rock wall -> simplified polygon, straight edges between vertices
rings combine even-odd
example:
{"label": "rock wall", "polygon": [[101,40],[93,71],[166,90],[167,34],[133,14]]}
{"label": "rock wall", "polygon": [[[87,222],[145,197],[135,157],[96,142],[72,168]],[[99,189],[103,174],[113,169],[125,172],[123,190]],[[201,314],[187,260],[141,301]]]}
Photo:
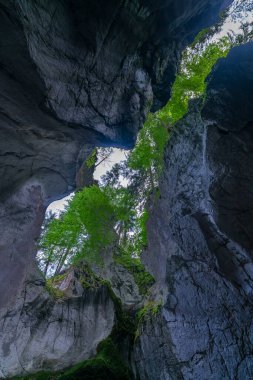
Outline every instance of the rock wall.
{"label": "rock wall", "polygon": [[[0,34],[1,38],[0,51],[1,106],[0,111],[0,212],[1,240],[0,244],[1,264],[0,272],[1,286],[0,292],[1,342],[0,368],[3,376],[36,370],[45,365],[57,368],[57,358],[61,367],[79,360],[71,336],[77,319],[84,318],[82,325],[90,329],[94,344],[87,337],[83,338],[82,357],[93,354],[97,342],[110,332],[113,312],[110,301],[106,295],[90,295],[88,300],[70,301],[61,305],[54,304],[42,290],[41,279],[35,267],[36,243],[46,207],[51,201],[66,195],[75,189],[79,170],[94,145],[114,145],[128,147],[132,146],[137,132],[153,102],[153,109],[157,109],[167,101],[170,95],[170,89],[183,47],[203,28],[215,21],[219,12],[229,1],[217,0],[160,0],[156,2],[149,0],[124,1],[38,0],[0,0]],[[83,302],[87,304],[96,322],[104,317],[103,331],[92,328],[85,312],[81,315],[77,308],[82,308]],[[65,342],[60,321],[52,331],[47,323],[63,312],[66,317],[66,325],[71,326]],[[42,307],[41,301],[48,311],[43,324],[38,314]],[[56,352],[50,342],[52,337],[67,346],[67,351],[58,343]],[[160,229],[161,236],[160,245],[167,244],[165,227]],[[169,219],[161,217],[156,225],[170,225]],[[157,256],[167,258],[167,250],[158,248]],[[15,355],[15,342],[22,342],[21,346]],[[99,304],[106,310],[96,313]],[[159,281],[164,284],[165,272]],[[175,181],[178,176],[174,165]],[[170,200],[164,209],[169,210]],[[198,138],[202,141],[201,129]],[[156,262],[152,270],[156,272]],[[182,137],[182,145],[186,143]]]}
{"label": "rock wall", "polygon": [[157,295],[164,299],[164,306],[159,314],[144,323],[142,327],[142,333],[134,349],[132,359],[133,367],[141,379],[164,380],[176,379],[213,380],[221,379],[236,380],[251,379],[253,375],[252,336],[253,292],[252,234],[250,232],[252,225],[252,216],[251,205],[253,200],[252,185],[252,126],[253,77],[252,75],[253,43],[234,48],[226,59],[219,62],[209,82],[205,106],[193,103],[189,114],[177,125],[167,148],[165,158],[165,172],[160,185],[161,197],[149,222],[149,249],[145,256],[146,265],[155,276],[159,284]]}
{"label": "rock wall", "polygon": [[0,246],[2,260],[0,278],[5,285],[0,293],[0,307],[15,301],[15,294],[22,290],[22,281],[34,270],[35,242],[38,237],[45,208],[51,201],[60,198],[74,190],[76,186],[76,175],[93,146],[103,144],[130,147],[154,99],[160,104],[166,101],[169,95],[169,88],[183,47],[196,31],[214,20],[224,1],[219,0],[213,1],[205,0],[176,2],[169,0],[156,2],[148,1],[95,1],[49,0],[0,0],[1,23],[0,28],[0,77],[1,81],[0,96],[1,101],[0,118],[0,208],[2,236]]}
{"label": "rock wall", "polygon": [[68,367],[95,355],[98,344],[110,334],[115,322],[114,306],[106,286],[101,286],[97,288],[85,289],[78,283],[78,291],[66,292],[57,300],[46,292],[43,281],[35,273],[33,278],[25,282],[25,287],[16,302],[15,307],[2,318],[0,324],[0,355],[1,359],[0,370],[0,378],[11,378],[15,375],[27,375],[32,372],[53,371]]}

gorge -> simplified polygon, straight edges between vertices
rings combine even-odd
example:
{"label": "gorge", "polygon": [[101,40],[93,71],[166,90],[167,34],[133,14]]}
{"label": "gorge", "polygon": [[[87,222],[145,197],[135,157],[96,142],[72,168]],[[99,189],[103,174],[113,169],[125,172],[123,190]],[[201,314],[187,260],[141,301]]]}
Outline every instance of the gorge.
{"label": "gorge", "polygon": [[149,212],[147,224],[147,244],[142,254],[142,261],[155,282],[152,286],[146,318],[143,312],[136,327],[133,316],[146,302],[135,283],[133,276],[117,263],[105,274],[106,280],[101,282],[100,273],[92,275],[92,286],[84,287],[82,269],[71,271],[60,285],[69,292],[57,299],[48,286],[35,260],[38,241],[47,205],[76,190],[85,162],[96,146],[133,148],[136,138],[150,111],[155,112],[163,108],[169,100],[184,49],[192,43],[199,32],[219,22],[219,16],[233,1],[221,0],[138,0],[108,1],[61,0],[0,0],[1,23],[0,66],[1,88],[0,120],[1,124],[0,155],[1,186],[0,201],[1,229],[0,308],[0,378],[47,379],[113,379],[188,380],[251,379],[253,375],[252,295],[253,285],[252,241],[251,228],[253,224],[252,201],[253,93],[253,43],[249,41],[233,47],[225,58],[219,60],[208,78],[204,100],[190,99],[188,112],[173,127],[164,155],[164,167],[159,182],[159,192]]}

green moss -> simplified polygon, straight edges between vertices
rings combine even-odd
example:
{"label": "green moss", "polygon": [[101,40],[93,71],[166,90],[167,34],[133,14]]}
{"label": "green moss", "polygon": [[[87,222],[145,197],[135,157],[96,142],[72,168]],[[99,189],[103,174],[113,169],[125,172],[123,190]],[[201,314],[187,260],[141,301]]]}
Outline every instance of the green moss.
{"label": "green moss", "polygon": [[212,43],[201,50],[190,49],[186,50],[183,56],[181,72],[177,76],[172,88],[172,97],[164,108],[157,113],[157,117],[167,124],[174,124],[188,112],[188,104],[190,99],[194,97],[199,97],[205,93],[206,87],[206,79],[218,59],[226,57],[231,47],[231,43],[226,36],[216,43]]}
{"label": "green moss", "polygon": [[64,372],[59,378],[61,380],[72,380],[83,379],[90,380],[94,379],[99,380],[107,380],[105,379],[116,380],[120,379],[125,380],[130,380],[130,374],[128,369],[122,361],[117,347],[110,337],[100,343],[97,350],[97,354],[95,358],[91,359],[79,364]]}
{"label": "green moss", "polygon": [[95,167],[97,156],[97,150],[96,147],[88,157],[85,162],[86,166],[89,168],[93,167],[94,165]]}
{"label": "green moss", "polygon": [[103,285],[103,279],[102,279],[93,272],[90,266],[87,262],[81,261],[78,266],[79,267],[75,266],[74,269],[76,273],[78,279],[81,284],[82,284],[83,288],[90,289],[90,288],[95,289],[97,289]]}
{"label": "green moss", "polygon": [[47,291],[54,299],[60,301],[58,300],[63,300],[65,296],[65,293],[61,290],[56,287],[54,283],[53,278],[52,280],[51,278],[46,281],[45,287]]}
{"label": "green moss", "polygon": [[127,252],[121,252],[121,253],[114,256],[114,258],[115,262],[121,265],[125,268],[132,274],[141,294],[146,296],[150,288],[154,283],[155,281],[153,277],[150,273],[146,271],[144,266],[139,258],[134,258]]}
{"label": "green moss", "polygon": [[26,380],[77,380],[81,379],[90,380],[131,380],[130,373],[120,357],[119,351],[113,340],[109,337],[99,344],[96,357],[82,362],[66,370],[55,373],[45,372],[38,373],[33,375],[29,375],[25,377],[17,377],[13,379]]}
{"label": "green moss", "polygon": [[148,301],[138,312],[136,318],[137,328],[136,328],[134,341],[136,341],[139,337],[141,333],[141,331],[140,333],[141,327],[144,321],[153,317],[159,313],[162,307],[162,301],[159,302],[155,301]]}
{"label": "green moss", "polygon": [[142,321],[147,318],[156,314],[159,312],[162,306],[162,301],[159,302],[155,301],[149,301],[138,311],[137,316],[137,320],[138,322]]}

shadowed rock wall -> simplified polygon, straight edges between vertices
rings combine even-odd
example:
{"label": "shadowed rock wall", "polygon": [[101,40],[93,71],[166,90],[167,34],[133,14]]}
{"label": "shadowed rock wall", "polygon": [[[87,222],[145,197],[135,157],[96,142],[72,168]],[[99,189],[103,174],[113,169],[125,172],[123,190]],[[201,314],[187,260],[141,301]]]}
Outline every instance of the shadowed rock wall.
{"label": "shadowed rock wall", "polygon": [[189,114],[177,125],[167,148],[165,158],[165,171],[161,184],[161,197],[149,222],[149,249],[145,256],[145,260],[149,269],[155,276],[159,284],[157,297],[164,298],[165,304],[160,313],[144,324],[139,342],[135,347],[133,355],[133,366],[142,379],[189,379],[200,380],[235,379],[240,380],[251,379],[253,375],[252,336],[253,296],[252,228],[253,179],[252,175],[253,159],[252,155],[253,79],[252,71],[253,53],[253,43],[233,49],[227,58],[218,63],[208,86],[206,103],[203,109],[199,104],[193,104]]}
{"label": "shadowed rock wall", "polygon": [[[0,214],[1,240],[0,244],[1,266],[0,314],[2,319],[1,340],[5,344],[0,361],[3,375],[33,370],[28,364],[31,342],[40,334],[45,334],[45,342],[52,332],[36,322],[38,331],[33,333],[33,321],[37,319],[36,302],[31,304],[28,318],[20,320],[17,331],[12,326],[17,323],[16,317],[27,303],[24,293],[31,280],[34,285],[42,280],[35,266],[36,241],[38,237],[46,206],[52,201],[69,193],[76,188],[75,178],[94,145],[113,145],[130,147],[153,102],[153,109],[157,109],[169,99],[170,89],[183,47],[191,40],[197,32],[216,20],[219,10],[229,1],[217,0],[189,0],[129,1],[33,0],[0,0],[0,77],[1,81],[0,94]],[[4,348],[16,341],[26,328],[32,331],[22,352],[16,355]],[[41,353],[35,349],[32,363],[40,361]],[[73,314],[77,305],[70,302],[69,309]],[[71,350],[75,351],[73,343],[65,354],[71,357]],[[56,364],[57,354],[52,346],[52,356]],[[64,354],[59,352],[59,362],[64,363]],[[48,348],[47,344],[42,343],[42,351]],[[89,355],[95,353],[92,345]],[[9,370],[4,363],[11,363]],[[94,309],[98,300],[94,297]],[[58,326],[54,331],[58,337]]]}

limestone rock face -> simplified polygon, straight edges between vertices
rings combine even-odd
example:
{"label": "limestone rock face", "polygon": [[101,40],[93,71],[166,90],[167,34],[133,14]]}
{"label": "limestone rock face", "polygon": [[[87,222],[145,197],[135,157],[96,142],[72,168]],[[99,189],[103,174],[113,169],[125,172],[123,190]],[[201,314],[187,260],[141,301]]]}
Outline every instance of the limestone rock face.
{"label": "limestone rock face", "polygon": [[2,261],[0,272],[1,282],[5,284],[0,292],[0,307],[15,301],[16,295],[22,288],[22,282],[33,271],[34,263],[35,241],[38,237],[45,208],[51,201],[66,195],[75,189],[79,171],[94,145],[106,144],[130,147],[154,99],[156,106],[163,104],[169,97],[170,88],[183,46],[203,27],[213,22],[221,8],[228,1],[218,0],[179,1],[163,0],[156,2],[144,0],[120,2],[115,0],[105,1],[59,0],[0,0],[1,23],[0,28],[0,78],[1,82],[0,95],[1,102],[0,119],[0,192],[1,238],[0,249]]}
{"label": "limestone rock face", "polygon": [[102,268],[93,268],[95,273],[97,273],[102,278],[106,278],[110,283],[113,291],[116,297],[121,301],[123,309],[128,310],[136,310],[141,307],[144,297],[140,292],[139,288],[135,282],[133,274],[128,271],[125,267],[111,260],[106,267]]}
{"label": "limestone rock face", "polygon": [[[113,307],[108,295],[101,290],[96,293],[65,301],[61,304],[54,303],[44,291],[35,263],[36,242],[47,205],[53,200],[63,197],[75,189],[79,170],[95,145],[114,145],[128,147],[132,146],[137,133],[153,102],[153,109],[157,109],[167,101],[170,95],[170,89],[183,47],[203,28],[215,21],[219,12],[230,1],[224,0],[137,0],[133,1],[103,0],[99,1],[67,0],[0,0],[0,82],[0,227],[1,231],[0,252],[1,257],[0,276],[0,333],[1,339],[0,372],[3,377],[44,368],[58,368],[69,365],[93,354],[98,342],[110,333],[113,320]],[[168,263],[167,250],[172,245],[177,250],[178,242],[169,238],[171,225],[169,217],[172,194],[167,193],[173,188],[164,181],[164,205],[157,222],[162,227],[158,233],[161,238],[157,255],[166,261],[160,260],[161,272],[160,283],[170,284],[167,273],[162,265]],[[189,142],[184,134],[188,130],[182,127],[181,140],[174,140],[181,154],[175,155],[175,163],[167,161],[167,177],[173,178],[175,194],[178,187],[177,158],[181,160],[183,145],[187,146],[189,163],[185,157],[180,170],[190,170],[193,156],[197,155],[197,151],[192,153],[196,143],[200,152],[205,123],[198,123],[195,136],[189,127]],[[193,244],[199,244],[201,255],[208,251],[203,239],[198,238],[202,214],[196,214],[195,223],[197,230]],[[77,342],[73,340],[76,327],[85,334]],[[192,183],[197,186],[194,175],[185,187]],[[154,262],[152,272],[156,273],[158,264]],[[226,219],[223,215],[220,228],[226,224]],[[221,195],[216,188],[214,196],[218,199]],[[179,197],[174,206],[178,209],[181,201]],[[189,205],[183,209],[186,214],[191,209]],[[186,243],[190,248],[190,240],[187,234]],[[200,166],[200,158],[196,158],[196,166]],[[189,228],[193,228],[193,217],[189,223]],[[217,274],[217,284],[222,278]],[[220,209],[217,201],[217,215]],[[48,312],[41,317],[43,310]]]}
{"label": "limestone rock face", "polygon": [[253,78],[252,73],[253,43],[232,50],[227,59],[219,61],[209,83],[206,103],[202,111],[198,104],[193,104],[189,115],[176,127],[167,149],[165,157],[166,167],[161,183],[161,197],[149,223],[149,249],[145,257],[146,264],[159,283],[160,297],[164,299],[165,304],[160,313],[152,318],[143,325],[140,338],[134,349],[133,358],[133,367],[141,379],[192,379],[197,380],[236,379],[240,380],[249,379],[253,376],[252,336],[253,288],[252,236],[250,229],[253,225],[251,205],[253,201],[252,185],[253,108]]}
{"label": "limestone rock face", "polygon": [[15,307],[1,318],[0,331],[0,338],[1,342],[0,351],[1,362],[0,369],[0,378],[12,378],[15,374],[26,375],[31,372],[48,371],[53,371],[68,367],[86,359],[95,354],[98,343],[109,335],[115,322],[114,305],[109,296],[108,289],[104,286],[83,290],[77,294],[70,295],[65,291],[57,301],[51,296],[45,292],[44,285],[39,277],[34,276],[32,280],[26,282],[25,287],[17,301]]}

